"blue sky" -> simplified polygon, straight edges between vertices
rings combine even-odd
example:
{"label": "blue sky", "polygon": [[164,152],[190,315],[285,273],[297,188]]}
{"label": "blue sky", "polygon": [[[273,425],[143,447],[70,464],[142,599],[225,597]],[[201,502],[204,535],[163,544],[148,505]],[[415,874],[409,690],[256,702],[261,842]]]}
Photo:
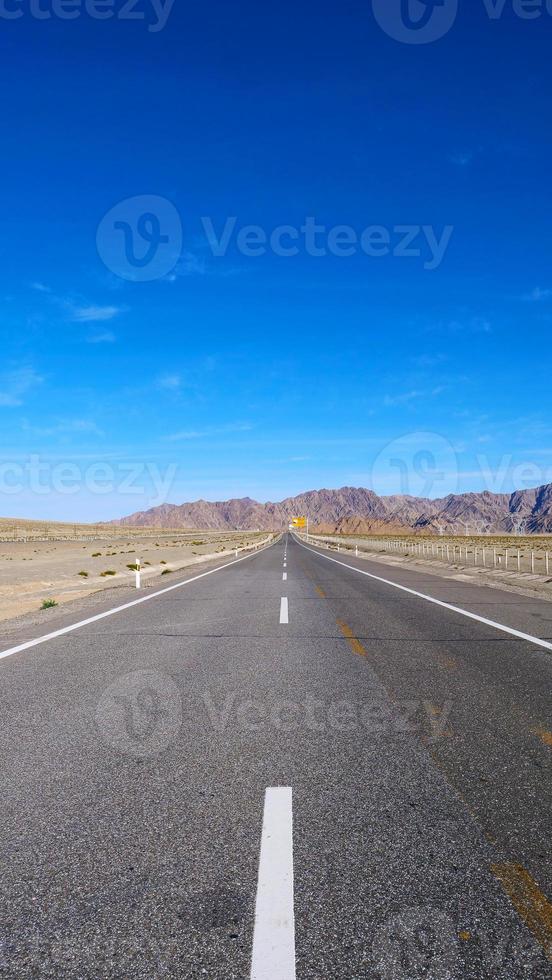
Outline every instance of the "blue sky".
{"label": "blue sky", "polygon": [[[383,30],[369,2],[263,4],[177,1],[161,30],[148,0],[132,9],[144,19],[125,20],[117,0],[110,20],[98,20],[76,6],[76,19],[37,17],[28,0],[5,0],[2,10],[22,12],[16,19],[0,18],[0,79],[2,86],[1,225],[0,514],[42,518],[107,519],[163,502],[243,496],[274,500],[311,488],[364,484],[382,492],[428,493],[488,489],[502,492],[552,481],[550,351],[552,292],[550,69],[552,13],[523,20],[508,2],[464,0],[447,34],[426,44],[401,43]],[[158,232],[168,238],[168,269],[137,266],[125,277],[124,235],[142,213],[157,215],[155,201],[140,212],[145,194],[161,200]],[[236,219],[225,255],[215,255],[204,229],[211,226],[218,238],[229,218]],[[281,242],[298,253],[285,256],[257,243],[283,225],[290,226]],[[322,227],[314,256],[300,230],[308,217]],[[332,254],[332,229],[344,225],[351,255]],[[246,226],[256,226],[257,256],[243,248]],[[366,228],[374,249],[387,254],[367,254],[358,243]],[[122,223],[106,237],[112,209]],[[401,255],[408,233],[415,255]],[[40,10],[51,13],[54,0],[40,0]],[[145,237],[131,239],[137,257]]]}

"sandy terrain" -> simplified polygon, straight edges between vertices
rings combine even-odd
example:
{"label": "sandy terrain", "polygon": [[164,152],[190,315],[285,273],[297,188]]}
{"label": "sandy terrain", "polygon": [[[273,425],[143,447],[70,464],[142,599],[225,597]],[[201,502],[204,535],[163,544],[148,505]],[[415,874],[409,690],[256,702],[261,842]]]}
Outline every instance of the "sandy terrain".
{"label": "sandy terrain", "polygon": [[104,589],[135,584],[135,572],[127,567],[139,557],[142,564],[142,579],[145,584],[158,576],[160,584],[170,581],[170,572],[201,560],[203,556],[244,548],[266,538],[266,532],[195,532],[182,534],[162,532],[153,535],[126,533],[127,534],[87,540],[38,540],[0,541],[0,622],[40,608],[43,601],[52,599],[60,604]]}

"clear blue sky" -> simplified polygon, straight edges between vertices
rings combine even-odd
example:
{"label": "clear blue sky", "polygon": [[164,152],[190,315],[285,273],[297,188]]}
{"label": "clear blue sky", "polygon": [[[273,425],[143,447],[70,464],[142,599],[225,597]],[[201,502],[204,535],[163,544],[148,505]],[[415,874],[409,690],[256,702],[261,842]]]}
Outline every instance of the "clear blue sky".
{"label": "clear blue sky", "polygon": [[[381,29],[369,0],[270,4],[214,0],[197,5],[177,0],[162,30],[147,30],[156,20],[148,0],[141,0],[142,20],[35,17],[26,0],[6,0],[4,9],[23,11],[21,18],[0,21],[0,62],[2,143],[0,439],[2,447],[1,514],[92,520],[114,517],[161,502],[249,495],[264,501],[323,486],[360,485],[439,496],[449,490],[509,490],[552,480],[550,336],[552,331],[551,85],[552,14],[521,20],[506,1],[500,17],[490,18],[483,0],[464,0],[448,33],[428,44],[401,43]],[[181,256],[175,267],[148,281],[122,277],[102,246],[102,218],[121,201],[152,194],[174,204],[170,237],[177,213],[182,226]],[[200,219],[209,217],[217,234],[232,215],[237,227],[259,225],[268,235],[281,224],[299,229],[310,215],[327,228],[383,226],[391,255],[314,255],[299,236],[296,255],[245,255],[233,236],[224,256],[214,256]],[[442,260],[431,266],[432,248],[419,232],[420,256],[397,256],[398,225],[452,230]],[[125,233],[120,227],[111,237],[114,249]],[[121,212],[132,223],[132,204]]]}

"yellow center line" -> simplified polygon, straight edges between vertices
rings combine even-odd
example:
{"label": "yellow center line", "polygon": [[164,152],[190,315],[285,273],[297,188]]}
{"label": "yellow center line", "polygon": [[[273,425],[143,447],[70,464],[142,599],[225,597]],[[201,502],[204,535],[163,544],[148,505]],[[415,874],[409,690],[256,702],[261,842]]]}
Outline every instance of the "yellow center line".
{"label": "yellow center line", "polygon": [[326,597],[326,593],[324,591],[320,586],[316,586],[316,591],[320,597]]}
{"label": "yellow center line", "polygon": [[[432,719],[439,720],[444,709],[428,701],[424,701],[423,703],[426,710]],[[446,737],[453,737],[453,732],[447,729],[442,730],[440,725],[437,733],[432,725],[433,729],[432,736],[434,740],[437,737],[441,738]]]}
{"label": "yellow center line", "polygon": [[552,906],[529,873],[520,865],[514,863],[492,864],[492,871],[498,879],[517,912],[543,948],[548,958],[552,960]]}
{"label": "yellow center line", "polygon": [[548,731],[544,726],[540,726],[537,728],[532,730],[534,735],[535,733],[545,745],[552,747],[552,732]]}
{"label": "yellow center line", "polygon": [[337,619],[336,622],[344,636],[346,637],[354,653],[361,656],[368,656],[367,652],[364,647],[347,624],[341,620]]}

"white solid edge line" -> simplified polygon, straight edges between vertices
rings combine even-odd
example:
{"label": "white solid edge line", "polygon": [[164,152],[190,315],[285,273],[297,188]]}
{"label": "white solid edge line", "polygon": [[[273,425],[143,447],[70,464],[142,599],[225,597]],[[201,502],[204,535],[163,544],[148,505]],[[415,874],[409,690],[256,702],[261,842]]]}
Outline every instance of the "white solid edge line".
{"label": "white solid edge line", "polygon": [[257,888],[251,970],[251,980],[296,980],[295,949],[292,789],[288,787],[275,787],[266,789]]}
{"label": "white solid edge line", "polygon": [[282,578],[283,581],[287,581],[287,572],[284,572]]}
{"label": "white solid edge line", "polygon": [[330,557],[312,548],[307,547],[296,539],[297,544],[318,556],[380,582],[459,614],[465,617],[492,627],[498,630],[548,650],[552,650],[552,643],[488,619],[433,597],[355,567]]}
{"label": "white solid edge line", "polygon": [[288,624],[289,622],[288,600],[285,596],[281,598],[280,613],[280,624]]}
{"label": "white solid edge line", "polygon": [[195,576],[184,581],[129,602],[122,605],[42,636],[25,642],[16,646],[0,652],[0,660],[69,633],[82,627],[93,623],[140,604],[151,600],[185,586],[202,578],[220,571],[253,557],[272,545],[268,545],[257,551]]}

